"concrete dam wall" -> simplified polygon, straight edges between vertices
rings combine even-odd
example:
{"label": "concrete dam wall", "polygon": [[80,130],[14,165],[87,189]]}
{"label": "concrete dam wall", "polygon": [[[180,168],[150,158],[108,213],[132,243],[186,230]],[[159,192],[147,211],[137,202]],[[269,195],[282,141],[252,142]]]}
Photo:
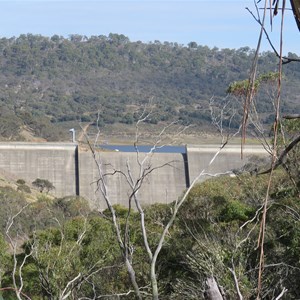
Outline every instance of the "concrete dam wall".
{"label": "concrete dam wall", "polygon": [[16,179],[23,179],[28,183],[32,183],[36,178],[46,179],[53,183],[55,187],[54,194],[58,196],[67,195],[76,195],[76,159],[77,145],[68,143],[67,144],[53,143],[0,143],[0,171],[12,176]]}
{"label": "concrete dam wall", "polygon": [[[168,203],[177,199],[187,187],[186,177],[186,161],[183,154],[179,153],[156,153],[148,158],[146,153],[140,153],[137,158],[137,153],[131,152],[98,152],[97,161],[101,160],[103,173],[110,174],[114,174],[106,177],[106,183],[109,196],[113,203],[127,205],[126,200],[132,191],[126,179],[129,175],[129,171],[134,181],[139,178],[141,170],[138,160],[141,162],[146,159],[142,168],[154,168],[154,170],[146,177],[138,194],[142,204],[164,203]],[[90,200],[93,206],[99,206],[100,192],[95,194],[96,183],[91,185],[91,182],[95,183],[99,177],[98,169],[90,153],[79,151],[80,194]],[[113,172],[120,170],[123,174]],[[100,203],[104,204],[103,198]]]}
{"label": "concrete dam wall", "polygon": [[[203,170],[200,181],[205,179],[212,175],[225,172],[243,166],[252,155],[264,156],[268,155],[261,146],[246,146],[244,152],[245,159],[240,159],[240,146],[229,146],[222,150],[213,163],[208,165],[218,150],[218,146],[213,145],[195,146],[188,145],[185,153],[145,153],[106,151],[98,150],[96,154],[97,162],[101,164],[101,170],[105,176],[107,190],[112,203],[126,205],[128,196],[133,192],[128,181],[130,177],[134,180],[139,178],[141,172],[152,170],[144,180],[141,189],[137,192],[142,204],[147,205],[155,203],[168,203],[177,199],[197,176]],[[18,179],[24,179],[28,184],[38,178],[50,180],[55,187],[54,194],[59,197],[71,195],[79,195],[88,199],[91,206],[98,209],[106,208],[100,192],[96,190],[99,177],[99,168],[93,157],[91,152],[73,143],[0,143],[0,171],[7,173]]]}

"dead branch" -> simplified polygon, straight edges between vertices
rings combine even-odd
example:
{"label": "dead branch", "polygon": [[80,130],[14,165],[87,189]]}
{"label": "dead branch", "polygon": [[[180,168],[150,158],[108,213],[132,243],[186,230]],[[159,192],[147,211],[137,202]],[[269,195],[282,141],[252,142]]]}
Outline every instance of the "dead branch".
{"label": "dead branch", "polygon": [[[243,113],[243,118],[241,127],[242,127],[241,153],[241,157],[243,157],[243,147],[245,143],[246,139],[246,132],[250,110],[251,104],[253,100],[255,93],[256,93],[255,84],[257,72],[257,68],[260,48],[262,40],[262,36],[264,31],[264,27],[266,15],[267,6],[266,4],[266,0],[265,0],[265,4],[264,8],[263,17],[261,21],[261,27],[259,36],[257,46],[252,64],[250,74],[248,81],[249,83],[247,87],[246,97],[244,102]],[[260,15],[256,2],[254,1],[258,17],[258,19]]]}
{"label": "dead branch", "polygon": [[[274,102],[275,114],[275,119],[273,125],[274,138],[273,142],[272,161],[269,177],[265,198],[263,206],[263,210],[258,240],[258,247],[260,247],[259,265],[257,285],[257,299],[260,299],[262,287],[262,277],[264,266],[264,244],[266,228],[266,221],[268,206],[268,202],[270,197],[269,193],[271,188],[273,171],[276,164],[276,158],[278,143],[278,138],[279,118],[281,98],[281,87],[283,58],[283,24],[285,8],[286,1],[283,0],[282,10],[281,11],[280,42],[280,51],[279,55],[277,54],[279,58],[279,63],[278,72],[279,74],[277,88],[277,94],[276,98]],[[263,19],[261,21],[260,16],[256,2],[254,2],[256,7],[257,13],[257,17],[255,17],[253,13],[248,10],[261,27],[258,45],[255,57],[253,61],[253,67],[251,71],[250,78],[255,78],[257,70],[257,61],[258,53],[263,33],[266,33],[265,26],[265,19],[267,7],[267,0],[265,0],[264,7]],[[247,96],[245,108],[244,113],[244,118],[243,127],[244,129],[243,134],[245,134],[246,122],[248,118],[249,109],[251,102],[253,94],[250,90]],[[269,18],[272,22],[272,13]],[[271,0],[269,3],[271,9]],[[250,82],[253,87],[253,82],[250,81]],[[278,4],[277,0],[276,7]],[[243,146],[243,140],[242,143]]]}
{"label": "dead branch", "polygon": [[21,291],[19,290],[14,289],[16,288],[10,287],[3,287],[5,288],[0,288],[0,291],[4,291],[9,290],[15,291],[16,294],[19,293],[27,299],[30,300],[32,299],[27,295]]}
{"label": "dead branch", "polygon": [[281,299],[288,290],[284,287],[280,294],[274,299],[277,300]]}
{"label": "dead branch", "polygon": [[[5,233],[8,239],[13,252],[13,267],[12,276],[14,288],[16,295],[19,300],[22,300],[21,295],[23,295],[22,291],[23,287],[23,281],[22,270],[28,258],[32,255],[33,251],[33,247],[31,247],[31,249],[30,253],[25,255],[21,264],[17,273],[17,269],[18,264],[17,255],[17,241],[14,241],[10,234],[10,230],[13,225],[14,225],[15,220],[29,205],[29,203],[24,206],[14,215],[9,217],[7,224]],[[18,288],[17,279],[17,274],[18,272],[19,286]],[[28,299],[30,299],[29,296]]]}
{"label": "dead branch", "polygon": [[299,119],[300,118],[300,114],[291,114],[289,115],[283,115],[282,118],[285,119]]}
{"label": "dead branch", "polygon": [[68,298],[70,295],[72,291],[73,290],[69,287],[73,287],[71,286],[78,280],[79,280],[82,275],[80,272],[78,275],[68,282],[61,294],[59,298],[60,300],[64,300]]}
{"label": "dead branch", "polygon": [[[185,201],[187,198],[190,192],[195,185],[203,175],[204,174],[206,170],[204,168],[193,181],[190,186],[186,191],[183,196],[180,200],[175,202],[172,215],[169,220],[162,233],[161,234],[159,242],[154,252],[153,257],[151,264],[151,272],[155,273],[155,270],[157,258],[162,248],[163,244],[165,240],[165,237],[169,231],[169,229],[173,224],[177,215],[179,209]],[[215,154],[208,164],[207,168],[214,162],[217,157],[221,152],[228,142],[228,140],[223,144],[221,145],[219,149]],[[159,297],[155,298],[153,299],[159,299],[157,298]]]}
{"label": "dead branch", "polygon": [[[173,162],[169,162],[156,166],[152,166],[151,161],[156,149],[163,147],[167,130],[177,123],[174,122],[163,128],[157,136],[155,141],[149,152],[142,156],[138,151],[139,137],[140,139],[139,125],[150,117],[151,111],[149,112],[145,109],[136,124],[136,135],[134,145],[136,152],[136,160],[138,167],[138,173],[135,177],[130,166],[129,161],[126,162],[126,171],[113,169],[112,171],[105,173],[103,169],[104,165],[101,158],[101,154],[98,155],[88,140],[87,141],[97,168],[98,173],[97,190],[103,197],[107,207],[111,214],[112,222],[115,229],[118,243],[133,287],[137,298],[142,299],[142,295],[136,279],[132,261],[133,249],[130,240],[130,218],[133,200],[140,215],[140,224],[143,240],[144,247],[149,259],[150,267],[150,278],[152,299],[157,300],[159,296],[156,268],[157,260],[159,254],[162,248],[170,228],[173,224],[179,209],[187,198],[189,193],[199,179],[206,174],[206,169],[203,169],[194,180],[181,199],[175,201],[170,219],[164,227],[160,236],[159,241],[155,248],[151,250],[148,239],[147,228],[145,222],[145,214],[139,198],[139,192],[143,184],[150,174],[161,168],[168,166],[172,166]],[[111,201],[108,189],[107,180],[107,176],[116,174],[119,174],[124,177],[131,190],[128,196],[128,210],[124,227],[121,231],[116,214]],[[225,106],[221,111],[220,119],[215,119],[214,122],[218,122],[217,127],[221,133],[222,137],[222,142],[220,147],[208,164],[207,169],[213,163],[222,150],[227,144],[231,136],[235,136],[239,131],[233,135],[223,135],[223,126],[222,119],[226,113],[232,112],[230,107]],[[97,137],[100,135],[100,128],[98,132]],[[233,120],[231,114],[230,122]],[[94,146],[98,143],[95,141]],[[184,131],[181,128],[180,132]]]}
{"label": "dead branch", "polygon": [[253,14],[253,13],[247,6],[246,9],[251,15],[254,19],[262,28],[268,42],[274,52],[276,56],[282,60],[282,64],[286,64],[292,62],[300,62],[300,58],[293,58],[284,56],[280,57],[280,55],[273,44],[266,29],[263,25],[261,20]]}
{"label": "dead branch", "polygon": [[[98,157],[96,151],[94,150],[96,145],[98,141],[95,139],[94,148],[91,144],[87,136],[86,137],[88,146],[92,154],[95,163],[97,168],[99,178],[97,182],[97,187],[96,191],[100,192],[104,199],[108,209],[110,212],[112,217],[112,221],[117,237],[117,241],[119,245],[126,267],[132,284],[134,288],[135,293],[138,299],[142,299],[142,298],[138,284],[137,284],[135,272],[131,260],[131,254],[128,243],[127,245],[122,238],[121,229],[117,219],[116,213],[114,209],[113,205],[110,199],[108,191],[108,187],[105,181],[105,174],[103,173],[102,162],[101,157]],[[97,124],[98,130],[97,137],[99,137],[100,133],[100,129]],[[97,122],[98,123],[99,119],[99,115]]]}
{"label": "dead branch", "polygon": [[234,266],[233,259],[232,262],[232,268],[229,268],[229,270],[233,276],[236,290],[237,292],[238,298],[239,300],[243,300],[243,297],[240,290],[239,285],[238,278],[237,278]]}
{"label": "dead branch", "polygon": [[261,175],[270,173],[271,171],[277,169],[282,163],[283,165],[284,159],[287,155],[300,141],[300,135],[299,135],[286,147],[277,160],[273,167],[270,168],[264,171],[258,173],[257,175]]}

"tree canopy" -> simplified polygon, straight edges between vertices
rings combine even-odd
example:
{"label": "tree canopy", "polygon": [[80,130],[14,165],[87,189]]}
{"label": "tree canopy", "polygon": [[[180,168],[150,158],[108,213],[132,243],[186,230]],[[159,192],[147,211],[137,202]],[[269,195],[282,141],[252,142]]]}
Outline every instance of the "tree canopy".
{"label": "tree canopy", "polygon": [[[257,265],[259,258],[256,246],[259,233],[259,221],[262,215],[261,205],[268,182],[268,175],[253,176],[248,172],[242,172],[234,178],[223,176],[211,179],[195,186],[181,209],[173,227],[169,231],[157,263],[159,290],[162,299],[205,299],[205,282],[212,274],[223,289],[223,295],[230,299],[237,299],[236,279],[244,299],[252,299],[257,287]],[[67,299],[78,299],[82,297],[121,297],[125,299],[133,299],[132,289],[115,236],[108,209],[100,214],[89,209],[84,199],[72,197],[58,199],[42,198],[38,201],[32,203],[16,218],[9,234],[23,241],[16,257],[17,262],[17,271],[21,270],[23,283],[22,292],[32,299],[62,298],[67,295]],[[284,286],[287,290],[286,299],[299,298],[299,237],[299,206],[298,187],[293,182],[293,176],[287,176],[285,168],[280,168],[274,173],[268,222],[268,230],[265,242],[265,271],[262,294],[264,299],[272,299],[280,294]],[[0,238],[0,294],[6,299],[14,299],[12,272],[13,268],[13,258],[8,246],[5,226],[11,215],[15,215],[26,203],[25,195],[10,188],[0,187],[0,198],[3,214]],[[148,294],[149,266],[147,256],[144,250],[138,212],[131,212],[128,221],[128,209],[120,206],[114,206],[121,227],[131,222],[130,237],[137,280],[146,299]],[[145,208],[145,219],[151,248],[156,245],[159,235],[170,216],[174,204],[157,204]],[[295,149],[293,159],[299,158],[299,149]],[[27,254],[27,260],[22,264]]]}

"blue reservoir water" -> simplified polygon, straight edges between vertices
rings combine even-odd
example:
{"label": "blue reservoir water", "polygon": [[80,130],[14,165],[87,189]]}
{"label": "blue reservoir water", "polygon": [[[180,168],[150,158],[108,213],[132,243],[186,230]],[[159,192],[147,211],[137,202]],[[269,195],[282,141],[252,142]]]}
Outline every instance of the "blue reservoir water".
{"label": "blue reservoir water", "polygon": [[[154,152],[159,153],[186,153],[186,147],[184,146],[169,146],[165,145],[167,146],[157,147],[154,151]],[[124,152],[136,152],[136,149],[134,146],[130,145],[100,145],[99,148],[108,149],[108,150]],[[150,151],[153,146],[141,145],[137,145],[137,150],[140,152],[144,152],[146,153]]]}

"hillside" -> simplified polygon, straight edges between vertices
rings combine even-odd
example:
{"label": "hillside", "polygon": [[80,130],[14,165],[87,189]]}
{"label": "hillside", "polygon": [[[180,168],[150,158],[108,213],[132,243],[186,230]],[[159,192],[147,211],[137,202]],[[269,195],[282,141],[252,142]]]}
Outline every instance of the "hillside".
{"label": "hillside", "polygon": [[[73,35],[68,39],[58,36],[46,37],[28,34],[17,37],[0,39],[0,136],[2,140],[45,140],[54,141],[70,139],[68,129],[73,127],[78,128],[79,121],[87,124],[96,122],[98,113],[101,127],[106,128],[110,125],[126,124],[129,131],[144,105],[152,99],[155,107],[153,117],[147,121],[154,125],[177,120],[183,124],[193,124],[198,128],[207,130],[211,122],[208,100],[214,97],[215,104],[221,103],[226,95],[226,89],[231,82],[247,78],[254,51],[247,47],[234,50],[226,49],[210,48],[191,42],[187,47],[174,43],[156,41],[152,43],[132,42],[124,35],[112,34],[108,36],[93,36],[88,38],[80,35]],[[292,112],[300,108],[299,102],[300,88],[300,70],[297,63],[284,65],[285,80],[283,98],[285,111]],[[260,74],[277,70],[277,60],[274,54],[268,52],[260,54],[259,69]],[[271,120],[272,103],[267,93],[261,93],[259,109],[266,123]]]}

